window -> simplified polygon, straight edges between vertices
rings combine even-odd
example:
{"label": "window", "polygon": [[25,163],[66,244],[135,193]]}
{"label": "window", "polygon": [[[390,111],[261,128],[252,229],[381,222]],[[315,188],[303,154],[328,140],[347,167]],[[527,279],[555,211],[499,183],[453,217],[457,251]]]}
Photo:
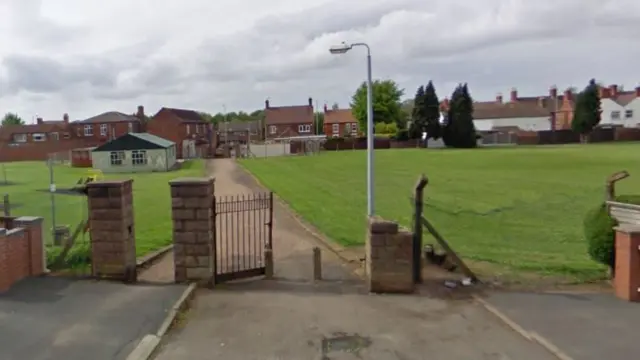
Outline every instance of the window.
{"label": "window", "polygon": [[50,132],[50,136],[52,140],[58,141],[59,139],[59,133],[55,132],[51,133]]}
{"label": "window", "polygon": [[335,134],[339,133],[339,124],[333,124],[332,127],[332,132]]}
{"label": "window", "polygon": [[133,132],[133,124],[134,123],[130,122],[128,124],[128,132],[131,133]]}
{"label": "window", "polygon": [[30,136],[32,136],[33,141],[39,142],[46,141],[46,134],[42,133],[34,133]]}
{"label": "window", "polygon": [[353,135],[357,135],[358,131],[357,123],[352,123],[352,133]]}
{"label": "window", "polygon": [[27,141],[27,135],[25,134],[14,134],[13,137],[13,142],[16,143],[22,143]]}
{"label": "window", "polygon": [[70,139],[71,135],[70,137],[70,133],[66,132],[63,133],[63,138],[66,139]]}
{"label": "window", "polygon": [[146,151],[144,150],[133,150],[132,153],[132,164],[135,166],[145,165],[147,164],[147,160]]}
{"label": "window", "polygon": [[84,128],[84,136],[93,136],[93,129],[92,125],[85,125]]}
{"label": "window", "polygon": [[122,166],[125,159],[125,155],[124,151],[118,151],[114,152],[110,152],[110,162],[112,166]]}
{"label": "window", "polygon": [[625,113],[625,118],[628,119],[633,118],[633,110],[626,110]]}
{"label": "window", "polygon": [[190,125],[188,124],[186,126],[186,130],[188,136],[190,133]]}
{"label": "window", "polygon": [[100,127],[100,135],[103,136],[107,136],[107,133],[108,129],[107,124],[101,124]]}
{"label": "window", "polygon": [[611,119],[619,119],[620,117],[620,111],[612,111],[611,114]]}
{"label": "window", "polygon": [[346,133],[351,133],[351,123],[347,123],[345,126],[345,129]]}
{"label": "window", "polygon": [[276,134],[277,128],[276,126],[272,125],[269,128],[270,135],[271,134]]}
{"label": "window", "polygon": [[311,131],[311,125],[307,124],[305,125],[299,125],[298,130],[299,133],[306,133]]}
{"label": "window", "polygon": [[199,134],[200,126],[201,125],[197,124],[195,126],[195,133],[198,134]]}

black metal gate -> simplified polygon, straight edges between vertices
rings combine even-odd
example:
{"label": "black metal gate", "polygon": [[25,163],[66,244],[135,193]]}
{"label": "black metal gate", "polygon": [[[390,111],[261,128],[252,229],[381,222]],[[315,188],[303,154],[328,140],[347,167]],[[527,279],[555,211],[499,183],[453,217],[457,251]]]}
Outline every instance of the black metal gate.
{"label": "black metal gate", "polygon": [[269,192],[243,195],[225,196],[214,197],[213,204],[213,221],[214,227],[213,231],[215,270],[215,282],[220,283],[228,281],[264,275],[266,271],[264,253],[266,249],[272,249],[273,209],[273,194]]}

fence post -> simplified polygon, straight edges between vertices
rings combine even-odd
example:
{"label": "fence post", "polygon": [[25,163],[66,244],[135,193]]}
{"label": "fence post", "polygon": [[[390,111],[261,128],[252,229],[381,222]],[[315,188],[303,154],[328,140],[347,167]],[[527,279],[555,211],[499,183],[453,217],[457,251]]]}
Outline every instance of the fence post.
{"label": "fence post", "polygon": [[9,217],[10,215],[10,207],[9,194],[4,194],[3,199],[3,212],[5,217]]}
{"label": "fence post", "polygon": [[422,223],[421,219],[423,215],[424,188],[429,183],[427,178],[423,173],[418,180],[415,187],[414,200],[414,220],[413,259],[413,280],[415,284],[422,283],[422,259],[421,255],[422,247]]}

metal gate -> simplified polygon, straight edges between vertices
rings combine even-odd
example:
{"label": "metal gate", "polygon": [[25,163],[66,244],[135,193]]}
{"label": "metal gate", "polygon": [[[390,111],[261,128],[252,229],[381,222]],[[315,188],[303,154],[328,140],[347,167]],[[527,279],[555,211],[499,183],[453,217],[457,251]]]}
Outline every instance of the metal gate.
{"label": "metal gate", "polygon": [[270,192],[241,195],[213,197],[213,229],[215,272],[215,282],[220,283],[228,281],[264,275],[266,270],[264,255],[265,249],[272,249],[273,209],[273,194]]}

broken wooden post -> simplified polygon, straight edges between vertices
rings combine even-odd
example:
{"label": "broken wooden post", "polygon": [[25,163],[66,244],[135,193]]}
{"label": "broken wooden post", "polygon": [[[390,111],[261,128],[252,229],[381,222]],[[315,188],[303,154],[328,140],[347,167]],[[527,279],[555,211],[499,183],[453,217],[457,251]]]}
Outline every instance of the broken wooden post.
{"label": "broken wooden post", "polygon": [[631,175],[625,170],[625,171],[616,172],[608,177],[606,181],[606,188],[605,186],[606,191],[605,195],[606,201],[615,201],[615,183],[626,178]]}
{"label": "broken wooden post", "polygon": [[265,278],[268,279],[272,279],[274,274],[273,252],[271,248],[266,248],[264,249],[265,271]]}
{"label": "broken wooden post", "polygon": [[322,280],[322,266],[321,255],[321,251],[319,247],[314,247],[313,250],[313,255],[312,259],[313,263],[313,279],[316,281]]}
{"label": "broken wooden post", "polygon": [[4,194],[3,199],[3,212],[5,217],[9,217],[10,215],[10,209],[9,194]]}
{"label": "broken wooden post", "polygon": [[423,238],[422,233],[422,224],[421,220],[423,213],[424,189],[428,183],[427,178],[423,173],[418,180],[415,187],[414,202],[414,214],[413,223],[414,227],[413,252],[413,280],[415,284],[422,283],[422,263],[421,259],[422,241]]}

